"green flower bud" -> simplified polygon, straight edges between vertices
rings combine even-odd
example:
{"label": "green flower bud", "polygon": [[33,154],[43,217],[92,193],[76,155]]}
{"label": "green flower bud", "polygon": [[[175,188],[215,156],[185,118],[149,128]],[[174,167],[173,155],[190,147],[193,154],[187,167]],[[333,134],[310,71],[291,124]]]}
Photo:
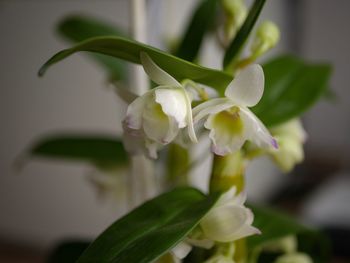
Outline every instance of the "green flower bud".
{"label": "green flower bud", "polygon": [[226,19],[224,27],[224,30],[226,41],[230,41],[235,35],[243,23],[247,15],[247,8],[243,0],[223,0],[221,1],[223,9],[226,15]]}
{"label": "green flower bud", "polygon": [[265,53],[272,48],[277,44],[280,38],[280,33],[279,29],[276,24],[270,21],[266,21],[262,23],[261,23],[258,28],[256,32],[255,38],[251,47],[252,57],[256,58],[260,56]]}

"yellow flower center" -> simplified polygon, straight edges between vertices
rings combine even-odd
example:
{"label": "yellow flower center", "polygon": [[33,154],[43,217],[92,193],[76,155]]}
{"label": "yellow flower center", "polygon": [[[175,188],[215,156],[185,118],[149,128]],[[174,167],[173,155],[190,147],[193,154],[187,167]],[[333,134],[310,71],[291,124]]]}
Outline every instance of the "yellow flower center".
{"label": "yellow flower center", "polygon": [[244,127],[243,121],[240,117],[239,112],[240,111],[239,107],[235,106],[225,111],[223,111],[215,115],[214,119],[214,123],[215,127],[224,130],[230,134],[233,135],[242,135]]}

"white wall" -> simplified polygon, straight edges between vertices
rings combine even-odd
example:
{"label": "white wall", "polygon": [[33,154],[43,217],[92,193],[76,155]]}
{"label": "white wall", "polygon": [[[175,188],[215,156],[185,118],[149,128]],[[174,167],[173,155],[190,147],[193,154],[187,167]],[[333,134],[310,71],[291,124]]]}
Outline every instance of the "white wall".
{"label": "white wall", "polygon": [[83,55],[76,55],[53,67],[44,78],[39,79],[36,74],[39,66],[55,52],[67,46],[54,32],[54,27],[61,18],[70,13],[83,13],[92,14],[126,27],[128,22],[127,1],[0,1],[1,61],[0,65],[1,83],[0,110],[1,127],[0,146],[0,238],[6,238],[28,242],[32,244],[45,245],[57,239],[73,236],[93,236],[103,230],[116,216],[117,207],[98,201],[90,185],[86,181],[83,174],[90,170],[88,166],[55,162],[32,162],[19,174],[15,173],[12,166],[14,160],[31,142],[44,134],[60,131],[84,131],[108,133],[113,134],[120,130],[119,122],[122,115],[117,106],[121,102],[116,99],[113,92],[105,88],[105,75]]}

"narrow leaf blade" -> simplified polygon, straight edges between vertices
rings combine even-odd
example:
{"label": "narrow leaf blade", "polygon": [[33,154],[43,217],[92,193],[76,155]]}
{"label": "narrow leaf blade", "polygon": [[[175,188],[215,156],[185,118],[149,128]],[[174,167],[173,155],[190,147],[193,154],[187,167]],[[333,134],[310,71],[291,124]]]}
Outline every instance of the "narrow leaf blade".
{"label": "narrow leaf blade", "polygon": [[235,60],[240,53],[241,49],[243,48],[244,44],[253,28],[265,3],[266,0],[255,0],[255,1],[249,12],[247,17],[237,34],[226,51],[223,62],[224,69],[230,66],[231,62]]}
{"label": "narrow leaf blade", "polygon": [[93,163],[97,165],[119,165],[127,163],[127,154],[124,149],[122,142],[118,138],[110,136],[98,135],[93,136],[91,135],[67,135],[54,135],[45,137],[34,144],[27,154],[30,157],[42,157],[69,160],[84,161]]}
{"label": "narrow leaf blade", "polygon": [[201,219],[217,201],[218,195],[214,195],[207,197],[197,190],[192,188],[179,188],[161,195],[145,203],[114,223],[97,238],[78,260],[77,263],[89,263],[93,262],[110,263],[116,262],[121,263],[128,263],[133,262],[141,263],[152,262],[168,251],[178,243],[198,224]]}
{"label": "narrow leaf blade", "polygon": [[200,50],[201,45],[205,34],[213,22],[215,15],[217,3],[217,0],[202,0],[196,9],[183,37],[182,41],[179,46],[175,54],[177,56],[181,58],[185,59],[189,61],[193,61],[197,56]]}
{"label": "narrow leaf blade", "polygon": [[[58,33],[74,43],[77,43],[93,37],[110,35],[108,36],[124,36],[125,34],[120,30],[106,22],[100,20],[96,18],[86,16],[78,15],[71,15],[62,20],[59,24],[57,28]],[[126,79],[127,71],[125,63],[118,59],[108,56],[100,54],[92,54],[92,57],[102,66],[106,69],[109,75],[113,79]]]}
{"label": "narrow leaf blade", "polygon": [[159,66],[178,80],[189,79],[213,87],[222,92],[230,82],[232,80],[232,76],[224,72],[203,67],[181,59],[155,48],[129,39],[118,37],[96,37],[82,42],[74,47],[58,52],[43,65],[39,71],[39,75],[42,76],[48,68],[52,65],[77,52],[84,51],[94,52],[115,57],[134,63],[140,64],[140,60],[139,56],[142,51],[147,53],[155,62]]}

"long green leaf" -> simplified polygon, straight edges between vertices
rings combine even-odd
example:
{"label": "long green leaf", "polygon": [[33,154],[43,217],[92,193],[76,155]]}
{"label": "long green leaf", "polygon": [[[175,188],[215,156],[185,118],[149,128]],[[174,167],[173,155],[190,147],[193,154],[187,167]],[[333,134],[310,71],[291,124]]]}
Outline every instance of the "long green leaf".
{"label": "long green leaf", "polygon": [[261,120],[268,126],[276,125],[298,116],[311,107],[324,93],[328,84],[331,72],[331,67],[326,64],[313,64],[305,63],[300,59],[290,56],[281,56],[269,62],[264,65],[265,81],[265,89],[264,94],[259,104],[252,109]]}
{"label": "long green leaf", "polygon": [[198,224],[201,219],[211,208],[217,200],[218,195],[214,195],[206,197],[196,189],[190,188],[180,188],[161,195],[145,203],[114,223],[98,237],[79,259],[76,263],[90,263],[94,262],[105,263],[141,263],[152,262],[164,254],[176,245]]}
{"label": "long green leaf", "polygon": [[216,10],[217,4],[217,0],[202,0],[199,4],[195,11],[193,16],[188,26],[181,42],[175,54],[177,56],[181,58],[185,59],[189,61],[193,61],[197,56],[200,50],[201,45],[205,34],[209,29],[212,24],[215,17]]}
{"label": "long green leaf", "polygon": [[265,3],[266,0],[255,0],[255,1],[249,12],[248,16],[235,37],[226,51],[224,58],[223,63],[224,68],[228,68],[232,63],[232,62],[236,60],[238,55],[239,55],[244,45],[244,44],[253,28]]}
{"label": "long green leaf", "polygon": [[[58,33],[74,43],[77,43],[93,37],[110,35],[108,36],[124,36],[125,34],[120,30],[106,22],[100,20],[95,18],[86,16],[78,15],[70,15],[62,20],[57,27]],[[92,54],[94,59],[102,66],[106,69],[111,79],[126,79],[127,72],[126,68],[126,64],[119,59],[104,55],[100,54]]]}
{"label": "long green leaf", "polygon": [[194,81],[211,86],[221,91],[223,91],[232,79],[232,76],[224,72],[203,67],[178,58],[153,47],[129,39],[118,37],[97,37],[82,42],[74,47],[60,51],[47,61],[41,68],[39,72],[40,77],[44,74],[48,67],[79,51],[89,51],[112,56],[131,62],[140,64],[140,52],[145,52],[163,69],[180,81],[184,79],[191,79]]}
{"label": "long green leaf", "polygon": [[122,142],[116,137],[100,135],[101,136],[83,135],[70,135],[55,135],[46,137],[41,139],[33,145],[27,154],[30,157],[42,157],[69,160],[73,160],[90,162],[96,165],[103,166],[121,165],[126,163],[128,159],[127,154],[124,149]]}

